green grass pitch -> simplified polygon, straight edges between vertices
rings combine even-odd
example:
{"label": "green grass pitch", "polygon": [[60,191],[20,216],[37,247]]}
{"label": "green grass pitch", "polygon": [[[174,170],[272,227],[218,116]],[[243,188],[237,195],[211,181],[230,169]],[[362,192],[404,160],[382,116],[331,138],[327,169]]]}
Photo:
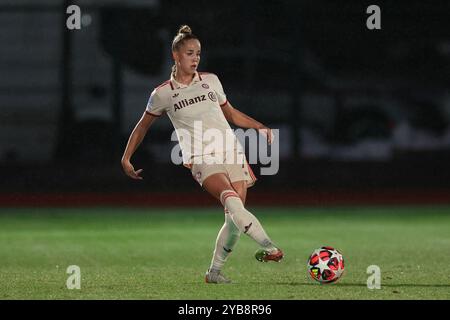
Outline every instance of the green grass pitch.
{"label": "green grass pitch", "polygon": [[[271,237],[285,252],[285,259],[279,263],[260,263],[253,257],[258,245],[244,234],[224,267],[224,273],[234,281],[231,285],[204,284],[204,273],[209,265],[216,235],[223,222],[223,212],[220,208],[154,209],[105,208],[61,209],[54,208],[0,209],[0,299],[257,299],[450,299],[450,207],[410,207],[260,208],[248,208],[258,217]],[[306,261],[311,251],[323,245],[334,246],[342,251],[346,264],[346,273],[337,284],[321,285],[310,280],[306,270]],[[70,290],[66,288],[67,268],[70,264],[81,267],[81,290]],[[381,270],[381,289],[369,290],[366,286],[368,265],[378,265]]]}

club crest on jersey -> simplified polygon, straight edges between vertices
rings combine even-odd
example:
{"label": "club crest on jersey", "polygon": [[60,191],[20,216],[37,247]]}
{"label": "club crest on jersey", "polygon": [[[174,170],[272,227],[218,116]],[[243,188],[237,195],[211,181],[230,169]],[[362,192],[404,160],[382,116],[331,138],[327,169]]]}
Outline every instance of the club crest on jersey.
{"label": "club crest on jersey", "polygon": [[215,92],[208,92],[208,95],[209,99],[213,101],[214,102],[218,101],[217,100],[217,98],[215,94],[213,93]]}
{"label": "club crest on jersey", "polygon": [[206,101],[206,97],[205,95],[201,95],[190,99],[185,99],[181,100],[177,103],[174,104],[174,110],[176,113],[176,111],[188,106],[198,103],[202,101]]}
{"label": "club crest on jersey", "polygon": [[201,85],[203,86],[202,87],[206,89],[209,89],[209,85],[205,83]]}

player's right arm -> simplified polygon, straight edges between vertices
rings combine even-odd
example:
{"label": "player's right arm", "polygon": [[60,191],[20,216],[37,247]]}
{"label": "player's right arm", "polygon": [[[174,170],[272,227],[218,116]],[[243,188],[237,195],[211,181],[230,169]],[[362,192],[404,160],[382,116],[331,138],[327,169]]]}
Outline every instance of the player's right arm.
{"label": "player's right arm", "polygon": [[130,136],[123,155],[121,161],[122,166],[125,173],[130,177],[134,179],[144,179],[139,175],[144,169],[140,169],[136,171],[130,161],[132,156],[144,138],[148,130],[157,117],[151,114],[146,111],[142,116],[133,130]]}
{"label": "player's right arm", "polygon": [[168,103],[168,96],[163,89],[164,87],[168,88],[169,81],[167,81],[152,91],[144,113],[133,130],[130,136],[121,161],[124,172],[130,177],[134,179],[142,179],[140,173],[144,170],[140,169],[136,171],[131,163],[130,159],[144,138],[151,125],[155,120],[157,118],[167,111]]}

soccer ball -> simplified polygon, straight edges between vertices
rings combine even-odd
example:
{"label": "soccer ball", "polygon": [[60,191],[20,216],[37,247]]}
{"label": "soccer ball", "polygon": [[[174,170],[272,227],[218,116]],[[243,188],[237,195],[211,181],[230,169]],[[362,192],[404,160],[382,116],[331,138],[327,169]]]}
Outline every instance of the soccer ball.
{"label": "soccer ball", "polygon": [[331,283],[336,281],[343,275],[344,271],[344,260],[342,254],[337,250],[332,247],[326,246],[320,248],[313,251],[309,258],[307,263],[308,271],[311,277],[315,280],[321,283]]}

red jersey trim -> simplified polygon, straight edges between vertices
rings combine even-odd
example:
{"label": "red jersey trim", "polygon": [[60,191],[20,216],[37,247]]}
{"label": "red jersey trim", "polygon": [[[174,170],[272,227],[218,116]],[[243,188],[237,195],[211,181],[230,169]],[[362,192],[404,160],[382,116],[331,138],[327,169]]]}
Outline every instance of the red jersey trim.
{"label": "red jersey trim", "polygon": [[145,113],[146,113],[155,117],[159,117],[162,115],[158,115],[150,112],[146,110]]}
{"label": "red jersey trim", "polygon": [[220,107],[224,107],[228,102],[227,100],[222,104],[220,104]]}
{"label": "red jersey trim", "polygon": [[164,82],[155,88],[155,90],[157,90],[166,85],[169,84],[170,80],[168,80]]}

